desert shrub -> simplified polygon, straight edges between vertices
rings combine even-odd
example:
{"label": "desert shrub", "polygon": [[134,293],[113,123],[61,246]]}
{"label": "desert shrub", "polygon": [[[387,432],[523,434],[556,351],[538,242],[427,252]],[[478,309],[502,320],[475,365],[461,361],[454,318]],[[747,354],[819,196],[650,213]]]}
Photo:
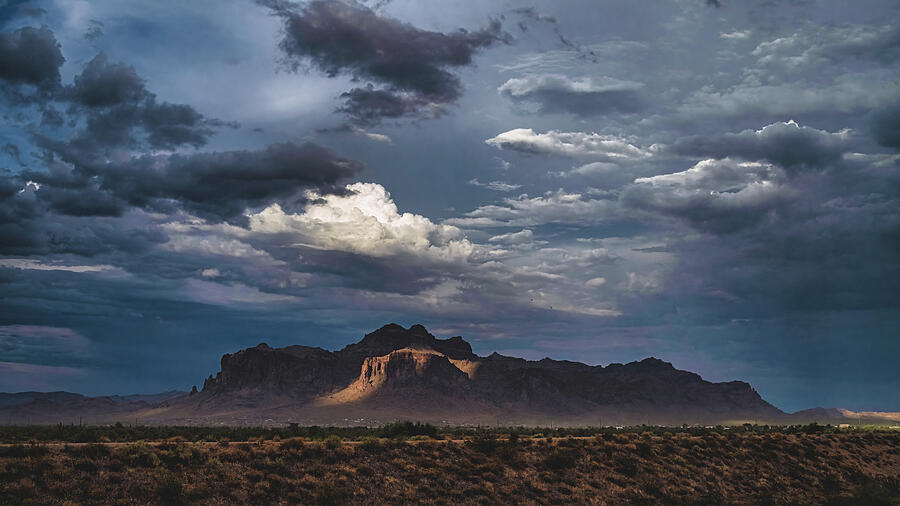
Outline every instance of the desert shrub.
{"label": "desert shrub", "polygon": [[713,487],[708,489],[697,499],[696,504],[701,505],[717,506],[725,503],[724,497],[721,492],[718,488]]}
{"label": "desert shrub", "polygon": [[841,479],[837,474],[833,473],[828,473],[821,481],[821,487],[823,492],[827,495],[835,495],[840,493],[841,489]]}
{"label": "desert shrub", "polygon": [[506,444],[501,444],[497,453],[498,458],[506,464],[513,467],[517,467],[521,464],[520,459],[520,446],[513,442],[506,442]]}
{"label": "desert shrub", "polygon": [[895,504],[894,500],[896,496],[889,488],[874,480],[870,480],[852,489],[852,500],[851,504],[873,506],[889,506]]}
{"label": "desert shrub", "polygon": [[263,474],[256,470],[251,469],[244,474],[244,478],[253,483],[260,482],[263,478]]}
{"label": "desert shrub", "polygon": [[315,495],[315,503],[322,505],[338,505],[347,504],[350,499],[350,493],[344,485],[343,483],[339,483],[321,482],[317,488]]}
{"label": "desert shrub", "polygon": [[155,467],[160,465],[160,459],[151,447],[145,442],[139,441],[130,444],[125,448],[124,455],[125,459],[130,465],[138,467]]}
{"label": "desert shrub", "polygon": [[467,440],[466,444],[470,447],[484,454],[489,455],[494,453],[499,448],[500,444],[495,435],[486,431],[479,431],[474,435],[472,439]]}
{"label": "desert shrub", "polygon": [[635,445],[635,453],[644,459],[653,457],[653,449],[651,444],[646,442],[636,442]]}
{"label": "desert shrub", "polygon": [[633,477],[637,475],[639,470],[638,460],[630,454],[620,454],[614,459],[615,469],[616,471],[621,474],[628,477]]}
{"label": "desert shrub", "polygon": [[337,449],[341,447],[342,440],[340,436],[332,434],[325,438],[324,442],[327,449],[333,450]]}
{"label": "desert shrub", "polygon": [[163,452],[157,447],[157,454],[161,461],[168,466],[177,465],[186,465],[192,462],[195,456],[191,448],[187,444],[179,443],[174,444],[169,444]]}
{"label": "desert shrub", "polygon": [[627,504],[638,506],[652,506],[658,504],[658,501],[641,489],[630,488],[625,495],[627,499]]}
{"label": "desert shrub", "polygon": [[27,454],[27,450],[25,445],[19,444],[14,444],[7,447],[0,447],[0,457],[20,458],[24,458]]}
{"label": "desert shrub", "polygon": [[376,453],[381,451],[384,447],[378,439],[370,437],[367,437],[362,439],[360,444],[357,446],[361,450],[370,453]]}
{"label": "desert shrub", "polygon": [[162,504],[169,504],[173,505],[182,503],[184,496],[184,487],[181,478],[169,471],[165,470],[160,470],[156,476],[156,495]]}
{"label": "desert shrub", "polygon": [[304,442],[303,438],[298,437],[294,437],[285,440],[281,442],[281,448],[287,450],[301,450],[304,446]]}
{"label": "desert shrub", "polygon": [[80,458],[75,461],[72,467],[76,470],[91,473],[97,469],[97,465],[94,460],[86,458]]}
{"label": "desert shrub", "polygon": [[543,463],[546,468],[553,471],[560,471],[574,467],[577,462],[578,453],[574,450],[562,449],[557,449],[552,451],[544,458]]}

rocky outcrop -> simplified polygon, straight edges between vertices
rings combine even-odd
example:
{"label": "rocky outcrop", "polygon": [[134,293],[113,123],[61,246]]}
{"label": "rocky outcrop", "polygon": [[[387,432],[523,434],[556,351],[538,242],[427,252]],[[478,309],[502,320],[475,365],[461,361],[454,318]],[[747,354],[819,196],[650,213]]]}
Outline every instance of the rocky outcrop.
{"label": "rocky outcrop", "polygon": [[358,372],[358,368],[337,354],[320,348],[297,346],[275,349],[262,342],[255,347],[224,355],[221,360],[221,371],[214,377],[207,378],[197,400],[201,401],[213,397],[226,396],[237,391],[252,390],[264,394],[278,394],[301,400],[310,400],[323,392],[347,385]]}
{"label": "rocky outcrop", "polygon": [[393,400],[419,398],[420,401],[433,401],[442,402],[448,398],[458,398],[464,396],[469,387],[469,377],[444,355],[430,349],[403,348],[378,357],[367,357],[363,362],[359,376],[347,387],[333,394],[324,396],[319,401],[323,404],[337,404],[370,401],[383,402]]}

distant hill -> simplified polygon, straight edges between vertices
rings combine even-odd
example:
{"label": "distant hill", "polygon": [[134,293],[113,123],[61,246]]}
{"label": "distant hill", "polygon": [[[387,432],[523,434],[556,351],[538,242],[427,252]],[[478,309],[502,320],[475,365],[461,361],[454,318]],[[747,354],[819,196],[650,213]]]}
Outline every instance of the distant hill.
{"label": "distant hill", "polygon": [[873,418],[844,410],[819,408],[788,415],[767,402],[747,383],[739,381],[714,383],[655,358],[603,367],[546,358],[536,362],[494,353],[481,358],[462,337],[437,339],[419,324],[406,329],[390,323],[338,351],[297,345],[274,349],[263,343],[222,357],[220,372],[207,378],[200,391],[188,394],[176,391],[153,395],[87,397],[63,392],[0,394],[0,423],[52,423],[77,416],[85,422],[139,421],[143,423],[214,424],[377,424],[399,419],[412,419],[438,423],[475,424],[580,425],[791,423],[839,423]]}

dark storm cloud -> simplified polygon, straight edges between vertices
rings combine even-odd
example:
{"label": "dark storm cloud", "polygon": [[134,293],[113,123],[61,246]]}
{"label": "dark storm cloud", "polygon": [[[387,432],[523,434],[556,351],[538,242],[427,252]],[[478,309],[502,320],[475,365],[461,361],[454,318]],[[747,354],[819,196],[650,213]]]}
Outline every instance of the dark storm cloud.
{"label": "dark storm cloud", "polygon": [[876,112],[874,115],[871,127],[876,141],[882,146],[900,149],[900,104],[894,104]]}
{"label": "dark storm cloud", "polygon": [[326,148],[310,143],[299,145],[291,143],[274,144],[257,151],[231,151],[163,156],[144,155],[122,163],[109,163],[101,159],[90,158],[66,145],[54,144],[48,141],[43,144],[75,168],[69,173],[28,171],[23,176],[42,185],[36,195],[46,198],[56,212],[75,215],[119,215],[129,206],[161,210],[183,209],[209,219],[218,220],[234,218],[247,208],[266,204],[275,200],[293,198],[304,188],[331,189],[338,180],[357,174],[364,167],[359,162],[340,157]]}
{"label": "dark storm cloud", "polygon": [[[355,88],[341,94],[344,104],[337,109],[351,117],[358,123],[365,125],[373,125],[384,119],[393,119],[412,116],[423,113],[422,108],[428,104],[419,96],[378,89],[371,86],[363,88]],[[440,110],[434,112],[440,115]]]}
{"label": "dark storm cloud", "polygon": [[[70,142],[86,150],[97,150],[114,146],[136,147],[142,140],[154,148],[173,149],[183,145],[198,147],[203,146],[214,132],[213,127],[224,126],[223,122],[205,117],[189,105],[156,101],[156,96],[146,88],[143,80],[131,66],[123,63],[111,63],[105,55],[101,53],[91,60],[74,79],[72,85],[62,88],[55,98],[59,101],[73,104],[68,113],[72,118],[83,117],[87,126]],[[143,131],[144,139],[135,138],[136,131]]]}
{"label": "dark storm cloud", "polygon": [[362,5],[351,5],[337,1],[314,1],[301,6],[279,2],[260,0],[261,4],[271,8],[284,19],[285,35],[280,44],[287,63],[295,69],[306,63],[332,77],[343,74],[384,86],[376,92],[358,87],[345,95],[345,104],[340,110],[362,124],[376,122],[383,117],[409,116],[411,109],[417,112],[422,104],[445,105],[456,102],[462,91],[461,81],[447,69],[471,65],[474,52],[506,39],[499,22],[493,20],[487,28],[471,32],[465,30],[449,33],[422,30],[401,21],[383,16]]}
{"label": "dark storm cloud", "polygon": [[641,96],[642,83],[607,78],[593,79],[574,79],[566,76],[553,74],[543,74],[508,80],[497,90],[504,96],[518,103],[534,103],[538,105],[540,113],[567,113],[579,116],[594,116],[615,113],[634,113],[646,108],[645,99]]}
{"label": "dark storm cloud", "polygon": [[75,76],[73,85],[67,89],[67,98],[76,103],[89,107],[108,107],[128,103],[137,103],[148,98],[150,94],[145,87],[144,82],[137,73],[134,68],[123,63],[110,63],[105,54],[101,53],[96,56],[87,64],[79,75]]}
{"label": "dark storm cloud", "polygon": [[[898,198],[883,195],[863,201],[859,196],[841,197],[830,194],[844,207],[840,209],[823,207],[821,198],[814,198],[785,207],[740,234],[708,236],[679,243],[680,264],[668,285],[682,302],[692,297],[700,313],[720,317],[769,317],[797,312],[849,311],[898,307],[894,288],[900,280],[900,267],[893,261],[900,252],[900,227],[896,210]],[[708,272],[716,272],[716,277],[707,276]]]}
{"label": "dark storm cloud", "polygon": [[883,165],[877,157],[827,161],[841,170],[799,172],[789,176],[776,167],[727,159],[702,161],[688,171],[639,179],[622,193],[622,205],[666,220],[689,231],[670,239],[680,261],[666,284],[666,291],[701,319],[774,317],[795,312],[868,310],[898,307],[892,289],[900,280],[900,269],[893,260],[900,252],[900,180],[890,165]]}
{"label": "dark storm cloud", "polygon": [[65,60],[61,52],[60,46],[51,30],[45,27],[40,28],[24,27],[11,32],[0,33],[0,78],[12,84],[24,84],[31,85],[47,90],[58,86],[60,79],[59,69]]}
{"label": "dark storm cloud", "polygon": [[[168,239],[157,227],[157,223],[144,217],[127,214],[121,217],[72,216],[53,213],[48,202],[37,202],[32,195],[14,194],[0,204],[0,255],[24,255],[39,258],[44,255],[72,254],[89,258],[101,255],[131,255],[140,253]],[[81,204],[87,206],[92,204],[86,201]],[[81,198],[90,198],[90,193]]]}
{"label": "dark storm cloud", "polygon": [[[323,192],[333,191],[337,180],[357,174],[363,166],[315,144],[279,143],[261,149],[163,155],[147,154],[148,150],[204,146],[216,128],[236,126],[232,123],[206,117],[189,105],[158,101],[132,66],[110,60],[102,53],[89,61],[68,86],[59,82],[58,68],[51,73],[53,86],[32,100],[10,103],[15,106],[37,103],[44,118],[40,128],[30,128],[31,141],[38,149],[36,163],[21,172],[4,174],[0,207],[0,254],[24,254],[28,255],[73,254],[90,257],[121,252],[144,252],[167,239],[157,221],[133,210],[137,208],[166,213],[188,212],[215,221],[234,219],[249,207],[266,205],[274,201],[297,202],[308,187]],[[51,31],[43,29],[36,32],[60,52]],[[49,125],[71,127],[61,136],[42,127]],[[10,143],[3,148],[5,153],[18,160],[18,147]],[[29,31],[18,39],[12,38],[16,46],[28,47]],[[28,82],[45,83],[46,78],[27,77]],[[3,77],[26,75],[6,73]]]}
{"label": "dark storm cloud", "polygon": [[845,132],[833,133],[804,126],[800,126],[791,121],[784,123],[777,123],[766,126],[759,130],[745,130],[739,133],[729,133],[717,136],[694,136],[678,139],[669,149],[672,153],[688,156],[720,158],[734,157],[750,160],[764,160],[783,167],[793,172],[809,169],[821,169],[839,160],[849,147],[849,134]]}

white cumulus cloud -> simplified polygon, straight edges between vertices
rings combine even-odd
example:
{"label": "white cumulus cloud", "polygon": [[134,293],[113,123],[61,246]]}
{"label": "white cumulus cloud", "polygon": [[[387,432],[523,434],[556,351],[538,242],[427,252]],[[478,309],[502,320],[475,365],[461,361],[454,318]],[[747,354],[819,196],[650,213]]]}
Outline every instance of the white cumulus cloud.
{"label": "white cumulus cloud", "polygon": [[276,234],[288,236],[296,245],[318,249],[349,252],[377,257],[384,257],[404,253],[436,260],[451,261],[466,260],[476,252],[476,247],[454,226],[434,223],[426,217],[411,213],[400,213],[389,193],[383,186],[373,183],[355,183],[346,186],[348,193],[344,195],[320,195],[310,191],[307,195],[311,202],[301,213],[289,214],[276,203],[249,217],[251,232],[255,234]]}
{"label": "white cumulus cloud", "polygon": [[610,161],[625,161],[645,158],[650,156],[651,152],[634,145],[632,139],[615,136],[581,132],[564,132],[553,130],[543,133],[537,133],[531,128],[518,128],[500,134],[484,141],[488,144],[498,148],[536,154],[552,155],[582,158],[586,157]]}

